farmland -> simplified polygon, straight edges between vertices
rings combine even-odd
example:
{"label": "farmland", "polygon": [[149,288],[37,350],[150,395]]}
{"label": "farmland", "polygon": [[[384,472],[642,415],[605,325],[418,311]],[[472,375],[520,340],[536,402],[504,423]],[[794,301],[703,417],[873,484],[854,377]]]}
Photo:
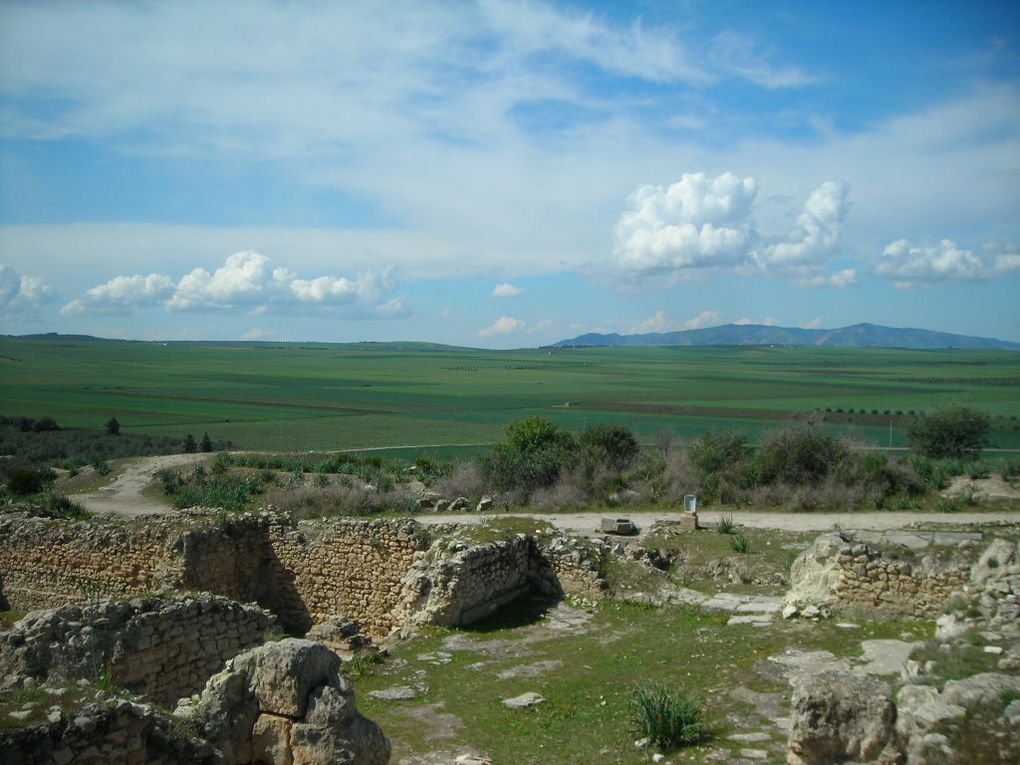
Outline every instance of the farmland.
{"label": "farmland", "polygon": [[175,436],[191,431],[252,449],[307,450],[490,443],[498,439],[503,423],[538,413],[573,431],[600,420],[628,425],[644,442],[654,442],[664,430],[684,439],[707,430],[741,430],[754,438],[791,418],[819,412],[832,432],[846,433],[873,445],[902,447],[911,412],[927,411],[950,401],[964,401],[993,415],[992,443],[1002,448],[1020,447],[1020,353],[1005,351],[936,351],[795,347],[610,348],[492,351],[417,344],[156,343],[7,337],[0,340],[0,414],[53,417],[64,427],[98,428],[115,415],[126,433]]}

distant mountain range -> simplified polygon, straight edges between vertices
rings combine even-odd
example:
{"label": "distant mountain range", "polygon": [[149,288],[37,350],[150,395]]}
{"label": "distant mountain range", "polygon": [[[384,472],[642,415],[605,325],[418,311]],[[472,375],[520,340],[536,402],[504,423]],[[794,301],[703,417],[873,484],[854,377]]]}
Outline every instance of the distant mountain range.
{"label": "distant mountain range", "polygon": [[590,333],[555,343],[551,347],[751,345],[803,345],[859,347],[887,347],[913,349],[940,349],[944,348],[1020,350],[1020,343],[912,328],[894,328],[864,323],[836,329],[808,329],[748,324],[740,325],[730,324],[707,328],[673,332],[624,335]]}

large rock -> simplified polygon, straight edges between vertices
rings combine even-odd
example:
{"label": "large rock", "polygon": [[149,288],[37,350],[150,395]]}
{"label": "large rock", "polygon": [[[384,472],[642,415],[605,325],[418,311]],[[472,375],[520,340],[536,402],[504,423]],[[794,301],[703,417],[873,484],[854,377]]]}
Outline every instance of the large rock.
{"label": "large rock", "polygon": [[307,640],[289,638],[276,642],[272,642],[238,655],[230,662],[235,669],[246,671],[249,679],[249,686],[255,696],[261,711],[297,718],[304,716],[308,698],[312,690],[326,684],[330,678],[337,675],[342,662],[339,656],[320,643]]}
{"label": "large rock", "polygon": [[789,743],[789,765],[824,765],[847,762],[895,762],[897,755],[893,746],[896,712],[889,684],[873,678],[853,673],[824,672],[800,678],[794,688],[792,703],[792,722]]}
{"label": "large rock", "polygon": [[300,639],[286,639],[240,654],[229,662],[225,670],[210,680],[201,696],[182,701],[175,714],[192,722],[221,750],[225,765],[239,765],[253,761],[275,765],[387,765],[390,755],[390,744],[377,725],[357,712],[353,686],[339,674],[341,659],[322,644]]}
{"label": "large rock", "polygon": [[835,600],[835,593],[840,573],[838,561],[841,548],[847,544],[839,534],[826,534],[819,537],[797,557],[791,567],[790,576],[790,587],[784,600],[783,616],[788,617],[801,613],[806,609],[812,609],[812,613],[826,613]]}

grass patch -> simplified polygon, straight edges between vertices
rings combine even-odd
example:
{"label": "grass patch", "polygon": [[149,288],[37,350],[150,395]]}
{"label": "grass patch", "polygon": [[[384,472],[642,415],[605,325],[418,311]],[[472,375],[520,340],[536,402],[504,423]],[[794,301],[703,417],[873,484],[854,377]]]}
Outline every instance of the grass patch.
{"label": "grass patch", "polygon": [[731,537],[731,546],[734,551],[740,554],[746,554],[750,549],[750,543],[748,539],[741,534],[737,534]]}
{"label": "grass patch", "polygon": [[651,744],[661,750],[667,752],[700,743],[708,739],[708,731],[704,724],[701,704],[694,696],[684,691],[659,685],[639,685],[634,688],[633,710],[632,719],[639,734],[649,739]]}

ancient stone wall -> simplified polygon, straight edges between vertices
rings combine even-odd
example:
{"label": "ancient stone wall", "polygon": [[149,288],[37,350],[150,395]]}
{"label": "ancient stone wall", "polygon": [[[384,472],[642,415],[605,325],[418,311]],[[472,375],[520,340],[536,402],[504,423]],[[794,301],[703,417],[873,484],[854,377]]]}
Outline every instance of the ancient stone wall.
{"label": "ancient stone wall", "polygon": [[30,518],[20,515],[0,516],[0,577],[4,582],[4,593],[11,609],[22,612],[86,600],[90,597],[118,597],[141,591],[182,586],[183,562],[172,550],[172,539],[176,535],[168,524],[104,524],[64,522]]}
{"label": "ancient stone wall", "polygon": [[47,724],[0,731],[0,765],[21,765],[25,763],[56,765],[214,765],[222,762],[220,755],[205,741],[189,735],[170,721],[169,716],[151,707],[121,699],[112,699],[87,705],[72,715],[62,714]]}
{"label": "ancient stone wall", "polygon": [[275,617],[262,609],[205,593],[194,597],[181,595],[166,599],[138,599],[131,601],[104,601],[79,606],[72,605],[28,615],[6,632],[0,633],[0,675],[8,681],[22,682],[30,677],[38,683],[83,679],[95,681],[106,672],[113,683],[162,703],[172,703],[201,689],[210,676],[220,670],[227,659],[278,634]]}
{"label": "ancient stone wall", "polygon": [[524,534],[511,535],[497,543],[476,543],[452,525],[427,527],[408,519],[365,520],[333,519],[295,523],[271,513],[234,515],[226,519],[195,511],[145,521],[72,523],[13,515],[0,516],[0,575],[11,609],[24,611],[104,598],[126,599],[143,592],[206,591],[244,602],[255,602],[277,615],[286,632],[303,635],[313,624],[337,615],[360,622],[364,633],[377,637],[410,623],[467,624],[534,586],[551,592],[596,596],[605,588],[600,573],[606,551],[593,544],[554,535],[540,540]]}
{"label": "ancient stone wall", "polygon": [[969,577],[969,566],[965,563],[953,564],[937,567],[929,563],[883,559],[881,552],[865,544],[841,547],[838,558],[839,575],[834,596],[840,604],[848,606],[867,606],[892,615],[914,616],[919,618],[932,617],[942,613],[952,594],[965,584]]}
{"label": "ancient stone wall", "polygon": [[815,617],[835,607],[863,607],[898,616],[933,617],[943,612],[952,595],[968,581],[970,566],[966,559],[937,552],[929,552],[921,556],[900,559],[886,558],[878,547],[845,539],[838,534],[827,534],[820,537],[798,557],[791,568],[791,585],[786,597],[783,612],[785,616],[801,615]]}
{"label": "ancient stone wall", "polygon": [[274,523],[270,528],[271,562],[263,572],[267,593],[261,602],[290,623],[305,621],[306,628],[333,615],[342,615],[362,623],[368,634],[385,635],[399,623],[393,612],[402,595],[402,580],[411,568],[416,555],[428,549],[432,540],[425,527],[412,521],[390,520],[336,520],[299,523],[296,528]]}

